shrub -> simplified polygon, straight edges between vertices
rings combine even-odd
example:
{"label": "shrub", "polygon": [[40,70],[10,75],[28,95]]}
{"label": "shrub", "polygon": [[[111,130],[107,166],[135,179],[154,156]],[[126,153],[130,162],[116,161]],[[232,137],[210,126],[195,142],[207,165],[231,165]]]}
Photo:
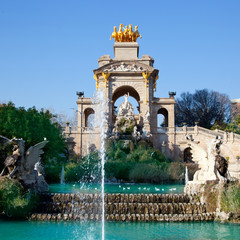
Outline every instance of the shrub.
{"label": "shrub", "polygon": [[100,180],[101,171],[100,164],[100,159],[98,155],[98,152],[92,152],[79,161],[72,161],[68,162],[65,166],[65,181],[68,182],[86,181],[89,182],[95,182]]}
{"label": "shrub", "polygon": [[231,212],[239,214],[240,212],[240,183],[238,182],[234,182],[236,183],[231,183],[227,184],[221,194],[221,199],[220,201],[222,210],[226,212]]}
{"label": "shrub", "polygon": [[126,181],[132,180],[129,178],[129,174],[131,170],[135,165],[135,163],[128,162],[124,161],[126,162],[107,161],[105,165],[105,172],[106,178],[110,179],[113,178],[120,179]]}
{"label": "shrub", "polygon": [[178,162],[172,162],[169,166],[167,170],[167,172],[169,176],[169,180],[172,181],[180,181],[185,178],[184,177],[185,170],[183,164],[182,164]]}
{"label": "shrub", "polygon": [[[108,140],[107,143],[106,153],[105,174],[106,178],[110,180],[114,178],[125,181],[159,183],[163,181],[180,181],[184,176],[184,167],[179,163],[172,163],[167,159],[164,156],[160,151],[153,148],[152,144],[145,141],[141,141],[136,145],[130,140],[122,140],[114,141]],[[87,181],[90,182],[100,180],[101,172],[101,166],[98,152],[92,152],[79,161],[69,161],[65,166],[65,182]]]}
{"label": "shrub", "polygon": [[62,166],[61,164],[57,164],[52,162],[45,164],[44,169],[44,175],[45,179],[47,182],[48,183],[58,183],[60,182],[60,178]]}
{"label": "shrub", "polygon": [[20,218],[25,218],[38,204],[38,196],[29,192],[25,192],[23,187],[22,186],[18,181],[11,179],[6,178],[2,178],[0,181],[0,212],[4,213],[5,214],[9,217]]}
{"label": "shrub", "polygon": [[158,183],[168,180],[168,176],[167,172],[163,170],[162,165],[158,165],[149,163],[137,163],[134,168],[131,170],[129,178],[132,180],[134,180],[136,182],[143,182]]}

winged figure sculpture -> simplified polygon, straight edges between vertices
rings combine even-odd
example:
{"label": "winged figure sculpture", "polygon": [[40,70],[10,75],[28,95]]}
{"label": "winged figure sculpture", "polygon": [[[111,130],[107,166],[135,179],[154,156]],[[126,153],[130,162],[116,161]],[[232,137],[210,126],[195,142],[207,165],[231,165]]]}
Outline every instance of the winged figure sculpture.
{"label": "winged figure sculpture", "polygon": [[41,158],[40,156],[44,153],[42,149],[49,142],[45,140],[31,147],[25,152],[25,142],[23,139],[19,139],[13,138],[15,139],[10,140],[13,144],[13,150],[12,154],[5,159],[4,163],[4,167],[0,175],[0,177],[5,177],[17,179],[23,183],[23,185],[38,192],[48,191],[48,186],[43,176],[35,166],[40,163]]}
{"label": "winged figure sculpture", "polygon": [[189,145],[191,149],[193,160],[198,163],[200,170],[196,171],[194,175],[193,180],[195,182],[201,182],[203,183],[207,181],[221,180],[225,180],[227,177],[225,173],[227,170],[227,165],[224,163],[225,165],[225,172],[219,170],[223,167],[219,165],[219,159],[224,162],[223,159],[225,159],[224,158],[220,156],[220,147],[222,143],[221,139],[220,138],[212,139],[212,140],[208,142],[206,150],[197,143],[187,137],[187,140]]}

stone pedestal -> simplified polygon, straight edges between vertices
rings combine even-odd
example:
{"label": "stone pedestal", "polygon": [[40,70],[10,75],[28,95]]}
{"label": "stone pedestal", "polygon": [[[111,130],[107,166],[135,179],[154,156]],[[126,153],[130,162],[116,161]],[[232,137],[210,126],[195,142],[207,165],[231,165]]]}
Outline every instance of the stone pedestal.
{"label": "stone pedestal", "polygon": [[139,46],[137,42],[115,42],[114,46],[114,60],[134,60],[138,59],[139,50]]}

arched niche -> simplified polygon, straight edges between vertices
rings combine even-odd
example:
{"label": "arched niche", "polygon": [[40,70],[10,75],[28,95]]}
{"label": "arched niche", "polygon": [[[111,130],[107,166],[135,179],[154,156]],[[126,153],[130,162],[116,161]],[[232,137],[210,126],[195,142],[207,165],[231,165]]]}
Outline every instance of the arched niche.
{"label": "arched niche", "polygon": [[84,111],[84,120],[85,118],[84,122],[84,126],[87,127],[92,127],[91,123],[93,119],[95,113],[93,109],[91,108],[86,108]]}
{"label": "arched niche", "polygon": [[168,112],[166,108],[160,108],[157,113],[157,127],[168,127],[169,125],[168,116]]}

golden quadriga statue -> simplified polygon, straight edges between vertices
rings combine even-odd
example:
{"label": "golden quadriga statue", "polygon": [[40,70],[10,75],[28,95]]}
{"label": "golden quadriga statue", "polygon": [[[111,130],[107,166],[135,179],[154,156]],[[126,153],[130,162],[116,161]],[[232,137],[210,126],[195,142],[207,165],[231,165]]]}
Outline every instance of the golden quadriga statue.
{"label": "golden quadriga statue", "polygon": [[111,36],[110,39],[110,41],[113,37],[115,40],[115,42],[136,42],[138,37],[142,38],[138,31],[138,26],[135,26],[135,31],[133,32],[132,28],[132,24],[131,24],[128,26],[123,27],[123,24],[120,24],[118,32],[116,26],[114,26],[114,31]]}

